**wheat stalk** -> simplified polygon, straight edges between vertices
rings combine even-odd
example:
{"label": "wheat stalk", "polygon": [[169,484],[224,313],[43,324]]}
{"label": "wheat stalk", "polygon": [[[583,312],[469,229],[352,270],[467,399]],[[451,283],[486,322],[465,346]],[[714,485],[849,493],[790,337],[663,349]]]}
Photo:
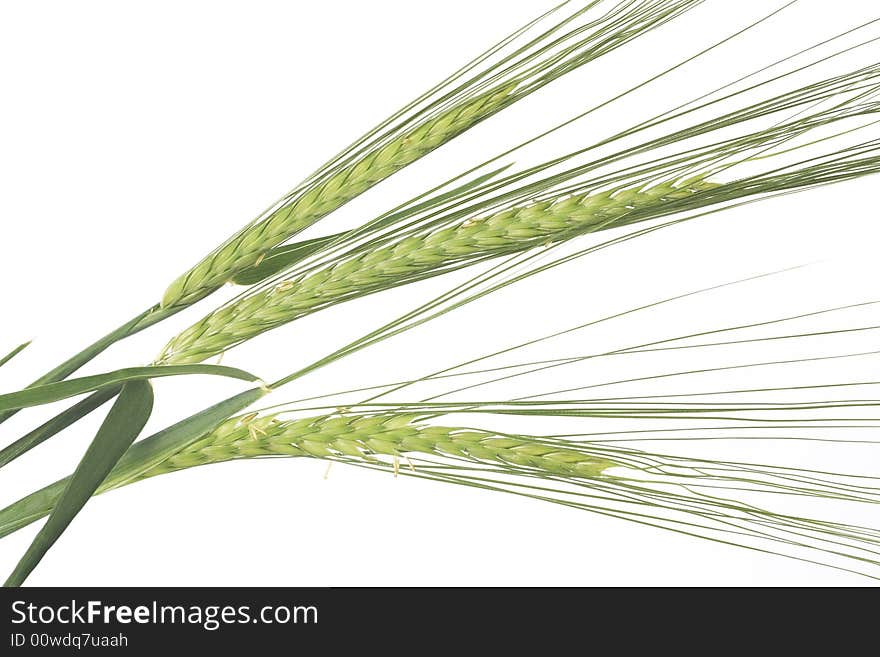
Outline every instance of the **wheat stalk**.
{"label": "wheat stalk", "polygon": [[453,263],[507,254],[566,239],[576,235],[623,224],[634,211],[650,206],[683,199],[716,186],[699,178],[680,185],[662,184],[645,189],[577,195],[510,208],[482,218],[468,220],[458,225],[407,238],[293,280],[288,280],[220,308],[174,338],[165,348],[157,361],[161,363],[189,363],[201,361],[264,332],[355,295],[392,287]]}
{"label": "wheat stalk", "polygon": [[414,129],[373,150],[276,210],[263,220],[249,227],[232,240],[177,279],[168,287],[163,297],[162,307],[170,307],[188,304],[227,282],[232,275],[256,264],[267,252],[390,176],[501,109],[513,100],[517,83],[511,83],[482,94],[474,99],[456,106],[425,122]]}

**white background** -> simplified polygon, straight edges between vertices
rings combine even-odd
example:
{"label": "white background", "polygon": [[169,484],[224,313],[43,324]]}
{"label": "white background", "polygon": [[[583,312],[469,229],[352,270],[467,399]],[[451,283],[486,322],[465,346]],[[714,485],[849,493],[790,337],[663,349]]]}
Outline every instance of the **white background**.
{"label": "white background", "polygon": [[[0,13],[0,216],[2,227],[0,350],[34,337],[33,347],[0,373],[3,391],[14,389],[158,299],[167,283],[347,143],[471,57],[547,7],[542,1],[448,0],[442,3],[374,2],[52,2],[4,3]],[[92,501],[31,577],[33,585],[622,585],[863,584],[858,577],[522,499],[336,466],[324,480],[325,463],[303,459],[231,463],[158,478]],[[760,272],[821,260],[832,262],[829,270],[783,293],[796,301],[869,299],[876,275],[865,252],[877,243],[875,180],[870,179],[737,210],[598,257],[567,277],[500,303],[459,323],[430,328],[298,383],[288,397],[388,380],[410,367],[425,371],[469,354],[470,340],[502,345],[551,321],[539,308],[577,305],[595,313]],[[362,220],[436,181],[437,171],[457,171],[643,79],[665,60],[675,61],[765,11],[767,3],[712,1],[685,28],[624,51],[528,100],[343,209],[346,217]],[[224,363],[244,366],[270,380],[376,326],[429,293],[406,290],[333,309],[230,352]],[[70,471],[100,420],[96,416],[29,454],[0,473],[2,505]],[[156,429],[237,389],[234,383],[194,379],[157,382],[157,410],[148,427]],[[109,351],[89,372],[150,361],[169,337],[212,307],[211,301]],[[834,32],[827,3],[816,0],[763,34],[768,50],[817,40]],[[657,89],[652,101],[667,106],[712,80],[714,72],[698,69]],[[34,526],[0,541],[0,568],[10,569],[35,533]],[[4,445],[57,408],[24,411],[0,428]],[[707,309],[694,302],[666,318],[682,331],[706,319]],[[870,14],[872,0],[835,2],[834,20],[846,22]],[[778,294],[751,287],[739,300],[742,308],[775,307]],[[736,56],[726,60],[732,70],[749,71],[763,60],[760,47]],[[636,320],[616,330],[649,337],[657,327]],[[586,141],[602,134],[602,123],[588,123],[578,137]]]}

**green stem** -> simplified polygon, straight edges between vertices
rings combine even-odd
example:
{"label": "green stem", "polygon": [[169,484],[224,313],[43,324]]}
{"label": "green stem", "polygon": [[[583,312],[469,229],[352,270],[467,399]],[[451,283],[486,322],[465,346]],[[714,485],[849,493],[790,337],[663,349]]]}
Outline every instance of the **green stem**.
{"label": "green stem", "polygon": [[59,414],[0,451],[0,469],[28,451],[49,439],[116,396],[121,389],[121,385],[97,391]]}
{"label": "green stem", "polygon": [[[29,388],[50,383],[54,383],[65,379],[115,343],[139,332],[169,317],[183,308],[161,309],[157,304],[127,322],[30,384]],[[116,396],[122,387],[117,386],[95,392],[4,448],[0,452],[0,469],[4,466],[60,432]],[[18,409],[0,412],[0,424],[19,411]]]}
{"label": "green stem", "polygon": [[[30,384],[28,388],[57,382],[65,379],[117,342],[141,331],[163,320],[181,310],[182,308],[161,309],[157,304],[127,322],[98,340]],[[17,412],[16,410],[0,412],[0,424]]]}

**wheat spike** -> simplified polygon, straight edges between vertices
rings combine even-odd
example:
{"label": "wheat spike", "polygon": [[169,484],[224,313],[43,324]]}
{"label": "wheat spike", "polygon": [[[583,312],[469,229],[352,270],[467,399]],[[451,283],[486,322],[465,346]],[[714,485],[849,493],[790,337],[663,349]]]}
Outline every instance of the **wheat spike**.
{"label": "wheat spike", "polygon": [[606,192],[575,196],[514,207],[488,216],[417,236],[408,237],[390,245],[349,259],[310,274],[254,293],[215,311],[174,338],[165,348],[157,361],[161,363],[192,363],[199,362],[266,331],[353,296],[400,285],[432,271],[458,262],[512,253],[589,232],[625,224],[634,210],[687,197],[716,185],[701,180],[693,180],[679,186],[664,184],[641,190],[629,190],[613,194]]}
{"label": "wheat spike", "polygon": [[511,464],[535,469],[548,474],[599,477],[605,470],[618,465],[611,460],[521,437],[512,438],[489,432],[466,429],[420,425],[413,416],[396,414],[367,416],[321,416],[295,420],[282,420],[272,414],[245,422],[235,417],[220,425],[212,432],[141,475],[141,479],[200,465],[260,456],[295,456],[331,459],[353,459],[376,463],[383,457],[399,458],[408,453],[421,453],[436,456],[460,457],[496,464]]}
{"label": "wheat spike", "polygon": [[388,177],[460,134],[512,101],[517,83],[511,83],[479,95],[444,111],[413,129],[368,153],[302,192],[260,221],[244,230],[171,284],[163,296],[162,307],[170,307],[191,303],[223,285],[235,274],[258,263],[267,252]]}

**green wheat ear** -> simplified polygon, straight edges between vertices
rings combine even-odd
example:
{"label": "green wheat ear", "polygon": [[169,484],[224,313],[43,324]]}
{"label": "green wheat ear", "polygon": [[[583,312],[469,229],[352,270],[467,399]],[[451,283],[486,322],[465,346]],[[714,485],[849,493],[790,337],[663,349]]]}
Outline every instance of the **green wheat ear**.
{"label": "green wheat ear", "polygon": [[137,480],[201,465],[260,456],[290,456],[351,459],[374,463],[382,457],[395,458],[417,453],[439,456],[461,457],[491,464],[509,464],[534,469],[549,475],[600,477],[605,470],[621,465],[609,459],[523,437],[508,437],[485,431],[437,426],[421,426],[412,415],[395,414],[371,416],[320,416],[291,421],[283,421],[272,415],[257,417],[253,415],[233,418],[220,425],[212,432],[143,473]]}
{"label": "green wheat ear", "polygon": [[257,223],[249,227],[173,282],[167,289],[161,301],[165,308],[191,303],[215,290],[243,270],[255,265],[267,252],[390,176],[455,137],[502,108],[513,99],[518,82],[513,82],[482,94],[468,101],[457,105],[424,122],[412,130],[371,151],[356,161],[314,185]]}
{"label": "green wheat ear", "polygon": [[685,198],[716,187],[713,183],[696,178],[677,185],[666,183],[647,188],[579,195],[514,207],[495,214],[417,236],[408,237],[395,243],[343,261],[310,274],[246,296],[213,312],[171,340],[156,361],[162,363],[195,363],[225,351],[264,332],[336,303],[364,294],[404,284],[454,263],[507,254],[570,238],[576,235],[621,225],[634,219],[633,211]]}

